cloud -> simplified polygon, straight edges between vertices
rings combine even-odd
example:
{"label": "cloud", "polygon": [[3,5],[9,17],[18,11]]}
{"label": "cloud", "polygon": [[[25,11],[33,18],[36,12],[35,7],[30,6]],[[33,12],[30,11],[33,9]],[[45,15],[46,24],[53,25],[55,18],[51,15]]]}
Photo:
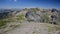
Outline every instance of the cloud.
{"label": "cloud", "polygon": [[18,0],[13,0],[16,2]]}
{"label": "cloud", "polygon": [[12,1],[16,2],[18,0],[9,0]]}

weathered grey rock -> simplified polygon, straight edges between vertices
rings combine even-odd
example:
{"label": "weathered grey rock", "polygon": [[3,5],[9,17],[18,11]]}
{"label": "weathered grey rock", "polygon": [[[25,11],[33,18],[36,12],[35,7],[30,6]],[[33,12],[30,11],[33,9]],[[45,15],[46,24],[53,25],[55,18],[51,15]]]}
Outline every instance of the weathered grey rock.
{"label": "weathered grey rock", "polygon": [[28,21],[39,21],[40,19],[40,15],[35,13],[31,11],[30,11],[26,13],[25,17],[26,17]]}
{"label": "weathered grey rock", "polygon": [[48,11],[46,10],[45,12],[44,10],[42,11],[35,11],[37,12],[32,11],[28,11],[25,16],[28,22],[29,21],[33,21],[46,23],[49,22],[49,23],[52,22],[54,24],[58,24],[57,19],[59,15],[57,14],[59,14],[58,10],[54,9]]}

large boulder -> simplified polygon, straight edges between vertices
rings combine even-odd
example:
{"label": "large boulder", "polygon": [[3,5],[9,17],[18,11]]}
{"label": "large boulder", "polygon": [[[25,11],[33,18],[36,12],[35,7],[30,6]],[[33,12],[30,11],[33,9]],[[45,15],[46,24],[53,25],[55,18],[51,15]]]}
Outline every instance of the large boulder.
{"label": "large boulder", "polygon": [[28,21],[40,21],[40,15],[35,13],[36,12],[28,11],[25,16],[26,17]]}

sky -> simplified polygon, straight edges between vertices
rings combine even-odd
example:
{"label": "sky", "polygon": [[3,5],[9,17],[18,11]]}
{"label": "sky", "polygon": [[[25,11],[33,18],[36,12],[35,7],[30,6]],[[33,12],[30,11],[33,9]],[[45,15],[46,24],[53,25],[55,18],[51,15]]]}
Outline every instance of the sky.
{"label": "sky", "polygon": [[55,8],[60,9],[60,0],[0,0],[0,8],[36,8],[34,7],[43,8]]}

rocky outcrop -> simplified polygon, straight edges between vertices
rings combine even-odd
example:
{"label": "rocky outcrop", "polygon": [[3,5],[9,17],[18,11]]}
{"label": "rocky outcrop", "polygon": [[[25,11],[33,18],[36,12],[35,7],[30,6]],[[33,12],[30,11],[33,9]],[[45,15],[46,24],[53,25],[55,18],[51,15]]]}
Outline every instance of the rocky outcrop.
{"label": "rocky outcrop", "polygon": [[52,24],[57,24],[57,19],[59,14],[57,13],[59,13],[58,10],[54,9],[48,11],[47,10],[37,11],[28,11],[25,16],[28,22],[29,21],[33,21],[46,23],[47,22],[48,24],[48,22]]}
{"label": "rocky outcrop", "polygon": [[39,21],[40,19],[40,15],[35,13],[31,11],[30,11],[26,13],[25,17],[26,17],[28,21]]}

